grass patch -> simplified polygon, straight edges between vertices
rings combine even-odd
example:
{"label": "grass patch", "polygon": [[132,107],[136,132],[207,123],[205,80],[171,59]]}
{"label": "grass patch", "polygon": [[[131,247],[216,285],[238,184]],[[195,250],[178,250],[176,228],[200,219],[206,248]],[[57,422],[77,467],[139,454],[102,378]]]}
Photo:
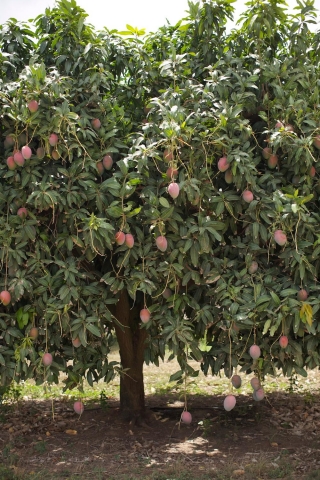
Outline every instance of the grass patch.
{"label": "grass patch", "polygon": [[174,480],[200,480],[211,480],[214,478],[211,474],[195,475],[195,473],[191,473],[186,471],[178,472],[176,470],[168,469],[164,472],[156,472],[145,475],[140,473],[134,474],[121,474],[111,475],[102,470],[98,471],[93,471],[81,474],[74,474],[67,472],[51,473],[44,471],[27,474],[22,472],[18,472],[8,467],[0,467],[0,480],[62,480],[66,479],[71,480],[97,480]]}
{"label": "grass patch", "polygon": [[306,480],[320,480],[320,469],[318,469],[314,471],[309,473],[306,478]]}
{"label": "grass patch", "polygon": [[[82,393],[77,389],[63,391],[64,383],[64,378],[62,374],[60,384],[42,385],[36,385],[34,381],[29,380],[18,385],[13,383],[1,397],[1,390],[0,395],[2,402],[16,402],[22,399],[35,400],[46,400],[57,399],[71,402],[81,398],[87,402],[100,402],[101,397],[113,399],[119,398],[120,377],[115,378],[111,383],[106,384],[102,381],[97,383],[92,387],[84,380]],[[184,387],[169,381],[170,376],[180,368],[176,360],[169,362],[165,360],[159,368],[153,365],[145,365],[144,369],[145,389],[146,395],[173,395],[177,398],[184,394]],[[196,379],[189,379],[187,390],[187,394],[204,396],[213,395],[226,395],[232,390],[230,379],[225,376],[223,372],[217,376],[205,375],[201,372],[199,363],[191,362],[192,367],[196,370],[200,370],[199,375]],[[309,372],[310,377],[306,379],[295,377],[288,379],[282,376],[265,378],[264,387],[266,393],[280,391],[304,394],[306,402],[312,403],[311,389],[313,372]],[[238,394],[252,394],[252,389],[250,385],[250,378],[240,373],[242,380],[242,387],[235,392]],[[119,361],[119,354],[116,348],[109,356],[109,361]]]}

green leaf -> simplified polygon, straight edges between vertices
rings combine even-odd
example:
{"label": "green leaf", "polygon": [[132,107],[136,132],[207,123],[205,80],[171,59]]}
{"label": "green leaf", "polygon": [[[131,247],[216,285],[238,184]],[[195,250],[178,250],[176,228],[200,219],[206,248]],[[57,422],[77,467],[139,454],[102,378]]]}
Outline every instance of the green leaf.
{"label": "green leaf", "polygon": [[0,352],[0,364],[3,366],[7,365],[6,364],[5,360],[2,354]]}
{"label": "green leaf", "polygon": [[264,326],[262,334],[263,333],[264,336],[267,333],[270,327],[271,323],[271,319],[269,319],[265,322]]}
{"label": "green leaf", "polygon": [[297,295],[297,290],[293,289],[289,289],[291,288],[283,290],[280,292],[280,296],[282,297],[286,297],[295,296]]}
{"label": "green leaf", "polygon": [[304,368],[300,367],[295,364],[294,366],[295,372],[299,375],[303,376],[305,379],[308,375],[307,372]]}
{"label": "green leaf", "polygon": [[199,262],[199,245],[194,243],[191,248],[190,250],[191,260],[194,267],[197,267]]}
{"label": "green leaf", "polygon": [[270,302],[270,297],[267,295],[263,295],[259,297],[256,303],[257,306],[262,304],[263,303]]}
{"label": "green leaf", "polygon": [[91,323],[86,323],[86,327],[89,332],[98,337],[102,336],[101,335],[101,333],[97,326]]}
{"label": "green leaf", "polygon": [[308,202],[313,199],[314,195],[312,194],[309,195],[304,198],[303,199],[301,202],[301,204],[304,204]]}
{"label": "green leaf", "polygon": [[36,235],[35,228],[31,225],[26,224],[24,228],[26,235],[31,241],[34,241],[36,237]]}
{"label": "green leaf", "polygon": [[87,346],[87,339],[86,332],[84,328],[80,328],[82,329],[78,332],[78,335],[82,345],[85,347]]}
{"label": "green leaf", "polygon": [[123,211],[121,207],[119,206],[113,206],[108,208],[107,212],[110,217],[117,218],[121,217],[123,215]]}
{"label": "green leaf", "polygon": [[141,212],[142,208],[143,207],[139,207],[126,214],[127,217],[130,218],[131,218],[137,215]]}
{"label": "green leaf", "polygon": [[20,331],[13,327],[9,327],[7,330],[8,333],[12,336],[16,338],[21,338],[22,335]]}
{"label": "green leaf", "polygon": [[279,306],[281,302],[279,297],[277,296],[275,292],[271,291],[270,290],[270,294],[276,306]]}
{"label": "green leaf", "polygon": [[90,43],[88,43],[85,48],[83,54],[85,55],[89,52],[92,47],[92,44]]}
{"label": "green leaf", "polygon": [[172,207],[165,210],[162,210],[161,212],[161,216],[162,220],[166,220],[171,217],[172,217],[174,210],[174,206],[172,206]]}
{"label": "green leaf", "polygon": [[126,27],[128,31],[134,34],[135,34],[137,29],[136,28],[131,26],[132,25],[126,24]]}
{"label": "green leaf", "polygon": [[125,177],[128,173],[128,165],[127,161],[121,160],[117,162],[117,164],[120,168],[121,172]]}
{"label": "green leaf", "polygon": [[161,197],[159,198],[159,202],[163,207],[167,208],[170,208],[170,205],[167,199],[163,197]]}
{"label": "green leaf", "polygon": [[293,323],[293,332],[296,334],[298,331],[300,327],[300,317],[298,309],[297,311],[296,309]]}
{"label": "green leaf", "polygon": [[170,376],[169,382],[173,382],[178,380],[182,378],[183,372],[184,371],[180,370],[176,372]]}

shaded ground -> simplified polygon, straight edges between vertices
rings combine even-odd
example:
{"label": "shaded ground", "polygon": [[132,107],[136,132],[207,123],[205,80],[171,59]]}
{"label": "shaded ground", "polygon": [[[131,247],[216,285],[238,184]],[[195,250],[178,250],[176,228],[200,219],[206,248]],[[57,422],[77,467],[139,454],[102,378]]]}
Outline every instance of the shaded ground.
{"label": "shaded ground", "polygon": [[170,403],[170,398],[163,396],[152,396],[147,399],[152,412],[150,428],[138,428],[121,423],[117,402],[111,401],[108,407],[91,405],[80,418],[72,411],[69,404],[54,400],[54,419],[52,413],[52,403],[47,401],[23,402],[20,406],[2,413],[2,426],[0,436],[3,464],[7,466],[2,475],[8,475],[9,466],[16,477],[29,478],[24,474],[34,472],[33,478],[45,477],[50,471],[53,478],[127,479],[150,478],[168,479],[191,478],[211,478],[224,479],[237,477],[246,479],[289,478],[320,478],[320,439],[318,435],[320,424],[320,396],[305,398],[295,394],[271,393],[266,401],[255,403],[246,395],[239,396],[236,408],[227,414],[222,408],[223,396],[209,398],[198,396],[188,399],[193,416],[192,426],[178,424],[183,405],[179,402]]}
{"label": "shaded ground", "polygon": [[[73,401],[80,396],[74,391],[62,395],[61,384],[45,393],[42,387],[36,387],[30,381],[18,392],[13,391],[8,403],[0,406],[0,480],[49,480],[53,479],[102,480],[188,480],[229,479],[240,478],[246,480],[273,479],[320,479],[320,378],[319,372],[310,372],[308,379],[300,379],[298,385],[281,377],[267,379],[264,386],[268,393],[266,399],[258,403],[253,401],[249,378],[244,379],[242,388],[236,392],[237,404],[234,410],[228,413],[222,408],[224,396],[230,392],[230,380],[226,378],[206,377],[202,375],[188,385],[188,410],[192,413],[193,421],[190,427],[179,422],[183,406],[184,391],[175,385],[167,383],[169,376],[178,369],[175,362],[166,363],[159,369],[153,366],[145,367],[145,378],[148,406],[151,412],[149,427],[137,427],[123,423],[120,419],[118,405],[118,379],[110,385],[99,384],[93,389],[86,387],[82,399],[87,406],[81,418],[73,412]],[[20,395],[19,401],[11,401]]]}

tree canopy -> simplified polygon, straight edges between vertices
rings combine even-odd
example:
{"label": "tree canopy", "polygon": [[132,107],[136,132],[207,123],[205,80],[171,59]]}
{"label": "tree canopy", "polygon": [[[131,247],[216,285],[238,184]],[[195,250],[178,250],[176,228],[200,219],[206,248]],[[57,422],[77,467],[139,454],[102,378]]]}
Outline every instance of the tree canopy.
{"label": "tree canopy", "polygon": [[[218,374],[222,368],[229,377],[237,367],[245,373],[255,371],[261,379],[266,373],[302,374],[319,366],[319,261],[320,257],[319,198],[320,101],[319,96],[319,32],[314,30],[316,15],[313,0],[298,1],[293,15],[287,12],[284,0],[250,1],[236,28],[228,32],[225,25],[234,13],[233,0],[189,2],[189,14],[175,25],[168,24],[150,35],[128,25],[125,33],[107,29],[97,32],[86,21],[86,13],[72,0],[61,0],[29,24],[10,19],[0,28],[0,260],[0,288],[0,372],[2,385],[29,378],[57,383],[60,371],[66,373],[66,388],[82,387],[82,379],[111,381],[116,373],[121,375],[122,410],[139,414],[144,405],[142,362],[159,364],[167,348],[178,360],[181,368],[171,379],[178,380],[199,374],[188,364],[191,358],[198,360],[203,371]],[[108,354],[117,336],[122,363],[108,362]],[[248,349],[255,344],[260,347],[261,356],[253,362]],[[286,349],[278,343],[281,335],[290,339]],[[202,352],[199,343],[205,337],[208,347]]]}

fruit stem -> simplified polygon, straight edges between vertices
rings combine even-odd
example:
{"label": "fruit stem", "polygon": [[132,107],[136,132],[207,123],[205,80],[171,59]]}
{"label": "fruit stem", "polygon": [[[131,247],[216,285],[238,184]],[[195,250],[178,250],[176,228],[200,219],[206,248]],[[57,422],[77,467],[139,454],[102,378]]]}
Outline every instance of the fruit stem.
{"label": "fruit stem", "polygon": [[298,250],[298,244],[297,240],[298,228],[300,221],[301,217],[300,219],[300,210],[299,212],[297,225],[296,223],[295,236],[294,242],[295,241],[296,252],[299,253]]}
{"label": "fruit stem", "polygon": [[[187,374],[185,371],[184,386],[184,409],[185,411],[189,410],[187,408]],[[188,359],[188,347],[186,347],[186,351],[187,361]]]}
{"label": "fruit stem", "polygon": [[46,348],[45,352],[48,352],[48,332],[47,323],[45,324],[46,336],[45,340],[46,342]]}
{"label": "fruit stem", "polygon": [[118,275],[119,275],[123,265],[125,261],[127,256],[129,255],[130,251],[129,249],[126,253],[120,266],[118,272],[116,272],[116,276],[118,277]]}
{"label": "fruit stem", "polygon": [[[6,258],[5,275],[5,290],[7,290],[7,286],[8,268],[8,253],[9,247],[10,246],[6,245]],[[8,202],[7,213],[7,224],[9,224],[9,204]]]}
{"label": "fruit stem", "polygon": [[[231,325],[228,330],[229,346],[229,379],[232,375],[231,376],[232,371],[231,369],[232,365],[232,346],[230,330],[231,332]],[[232,386],[232,392],[233,390],[233,384]]]}
{"label": "fruit stem", "polygon": [[243,350],[239,357],[238,362],[239,364],[239,362],[242,357],[244,353],[247,349],[247,346],[252,332],[252,328],[247,338],[247,340]]}
{"label": "fruit stem", "polygon": [[6,259],[5,276],[5,282],[4,289],[7,290],[7,286],[8,274],[8,245],[6,248]]}

